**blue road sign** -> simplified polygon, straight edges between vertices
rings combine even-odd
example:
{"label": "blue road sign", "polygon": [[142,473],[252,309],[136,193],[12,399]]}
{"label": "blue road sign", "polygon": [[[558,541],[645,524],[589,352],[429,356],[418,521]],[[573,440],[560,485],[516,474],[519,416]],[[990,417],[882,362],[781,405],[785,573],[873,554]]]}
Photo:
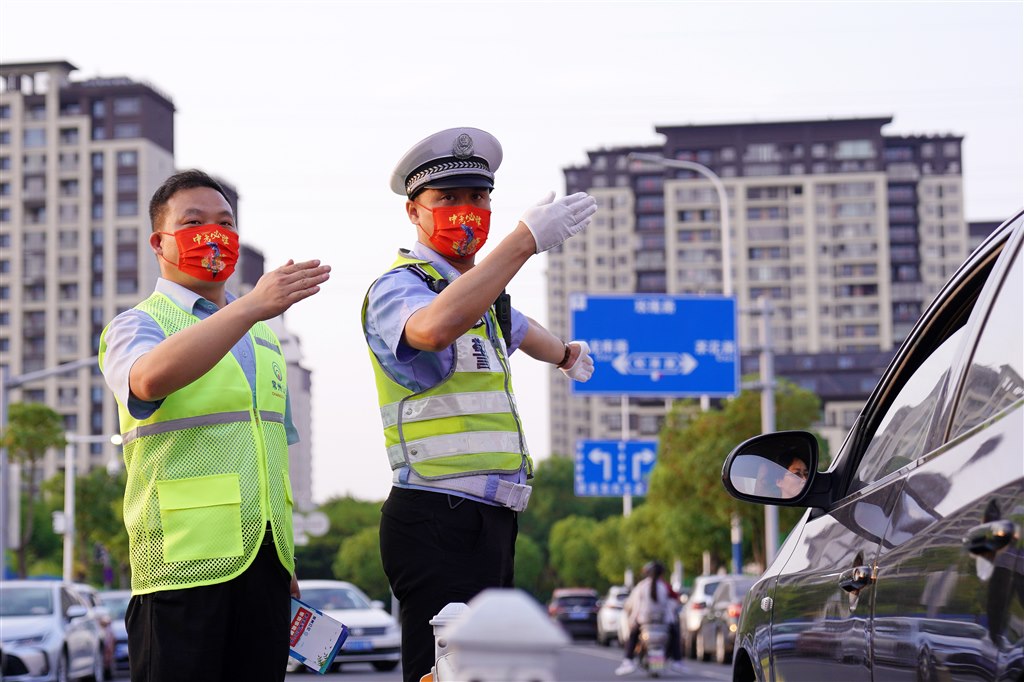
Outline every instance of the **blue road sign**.
{"label": "blue road sign", "polygon": [[735,395],[739,389],[739,352],[736,333],[736,303],[734,298],[719,296],[674,296],[670,295],[596,296],[573,294],[570,298],[572,338],[588,341],[595,364],[594,374],[588,383],[572,382],[572,393],[579,395],[612,395],[682,397]]}
{"label": "blue road sign", "polygon": [[646,495],[650,475],[656,462],[657,441],[651,440],[622,441],[606,440],[579,440],[576,449],[574,484],[576,496],[597,496],[618,497],[628,493],[635,496]]}

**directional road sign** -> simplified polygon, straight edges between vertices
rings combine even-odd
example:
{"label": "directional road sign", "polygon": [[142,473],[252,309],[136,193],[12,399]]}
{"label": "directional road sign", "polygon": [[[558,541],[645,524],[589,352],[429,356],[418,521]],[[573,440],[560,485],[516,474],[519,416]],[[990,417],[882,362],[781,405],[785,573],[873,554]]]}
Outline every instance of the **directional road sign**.
{"label": "directional road sign", "polygon": [[651,440],[620,441],[608,440],[579,440],[577,444],[575,464],[575,496],[597,496],[618,497],[627,494],[638,496],[646,495],[649,477],[656,462],[657,441]]}
{"label": "directional road sign", "polygon": [[736,336],[736,304],[734,298],[719,296],[674,296],[670,295],[596,296],[575,294],[570,297],[573,338],[588,341],[595,364],[594,374],[587,383],[572,382],[573,393],[579,395],[616,395],[664,397],[733,396],[739,391],[739,354]]}

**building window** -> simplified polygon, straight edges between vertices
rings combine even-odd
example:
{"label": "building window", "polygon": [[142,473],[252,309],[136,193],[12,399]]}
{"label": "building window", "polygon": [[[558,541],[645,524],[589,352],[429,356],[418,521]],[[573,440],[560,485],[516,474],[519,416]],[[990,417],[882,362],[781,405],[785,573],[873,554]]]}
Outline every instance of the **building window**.
{"label": "building window", "polygon": [[0,170],[10,170],[12,166],[11,157],[9,156],[2,156],[0,159]]}
{"label": "building window", "polygon": [[11,196],[11,186],[10,182],[0,182],[0,196]]}
{"label": "building window", "polygon": [[11,116],[11,109],[10,105],[0,105],[0,119],[9,119]]}
{"label": "building window", "polygon": [[811,149],[811,153],[812,157],[817,159],[826,158],[828,154],[828,145],[821,143],[817,143],[812,145]]}
{"label": "building window", "polygon": [[118,123],[114,125],[113,135],[114,139],[123,139],[136,138],[141,136],[141,125],[137,123]]}
{"label": "building window", "polygon": [[23,137],[23,144],[25,148],[45,147],[46,143],[46,133],[45,129],[39,128],[29,128],[24,130]]}
{"label": "building window", "polygon": [[59,143],[62,145],[75,145],[79,143],[79,128],[61,128],[59,134]]}
{"label": "building window", "polygon": [[117,166],[120,168],[133,168],[138,166],[138,155],[137,151],[131,150],[121,151],[117,152]]}
{"label": "building window", "polygon": [[117,193],[134,193],[138,191],[138,180],[136,175],[119,175],[117,178]]}
{"label": "building window", "polygon": [[101,152],[94,152],[91,156],[91,162],[93,170],[102,170],[104,166],[104,154]]}
{"label": "building window", "polygon": [[117,202],[117,215],[120,217],[125,217],[136,216],[138,213],[138,202],[134,200],[123,200]]}
{"label": "building window", "polygon": [[[10,208],[4,207],[0,209],[0,222],[5,223],[10,222],[11,218],[11,212]],[[2,237],[7,236],[9,242],[9,235],[0,235],[0,246],[5,246],[2,242]]]}
{"label": "building window", "polygon": [[746,162],[767,162],[779,160],[779,155],[775,144],[768,143],[766,144],[754,144],[748,145],[743,160]]}
{"label": "building window", "polygon": [[105,114],[106,110],[105,105],[105,101],[101,99],[99,100],[95,100],[92,104],[92,113],[93,117],[102,118]]}
{"label": "building window", "polygon": [[3,130],[5,131],[0,131],[0,145],[9,145],[11,141],[11,135],[10,131]]}
{"label": "building window", "polygon": [[837,143],[835,155],[837,159],[868,159],[874,157],[874,149],[870,140],[844,140]]}
{"label": "building window", "polygon": [[107,139],[106,130],[102,123],[97,123],[99,124],[95,125],[92,131],[92,140],[103,140]]}
{"label": "building window", "polygon": [[114,99],[113,104],[113,112],[115,116],[123,116],[138,115],[141,111],[141,99],[138,97],[119,97]]}

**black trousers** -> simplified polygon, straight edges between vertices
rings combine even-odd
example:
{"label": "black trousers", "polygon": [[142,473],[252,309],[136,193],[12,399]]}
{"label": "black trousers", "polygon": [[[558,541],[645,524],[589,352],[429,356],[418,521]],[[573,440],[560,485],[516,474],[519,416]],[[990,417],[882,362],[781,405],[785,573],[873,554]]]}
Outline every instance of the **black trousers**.
{"label": "black trousers", "polygon": [[380,543],[383,566],[399,605],[402,634],[402,661],[404,682],[417,682],[430,671],[434,661],[434,634],[429,621],[446,605],[453,602],[467,602],[486,587],[513,587],[514,551],[518,527],[516,511],[435,492],[393,488],[382,508]]}
{"label": "black trousers", "polygon": [[259,682],[280,682],[284,679],[289,650],[290,606],[290,575],[280,562],[273,544],[263,543],[254,561],[240,576],[220,584],[183,589],[161,591],[131,597],[126,614],[131,682],[234,682],[240,680]]}

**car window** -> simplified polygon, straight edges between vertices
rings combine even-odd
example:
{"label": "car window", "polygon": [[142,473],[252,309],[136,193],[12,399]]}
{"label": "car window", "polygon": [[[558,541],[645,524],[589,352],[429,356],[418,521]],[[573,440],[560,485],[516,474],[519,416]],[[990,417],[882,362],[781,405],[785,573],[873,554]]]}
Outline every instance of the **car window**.
{"label": "car window", "polygon": [[358,595],[348,589],[324,588],[307,589],[302,590],[303,601],[321,610],[362,609],[369,608],[369,604],[365,603]]}
{"label": "car window", "polygon": [[38,588],[0,587],[0,616],[14,617],[19,616],[45,615],[53,613],[52,592],[49,588],[43,587]]}
{"label": "car window", "polygon": [[881,478],[913,461],[923,454],[928,430],[950,368],[964,333],[964,326],[954,332],[930,355],[917,368],[889,406],[864,454],[856,471],[851,486],[851,493]]}
{"label": "car window", "polygon": [[1022,294],[1024,290],[1024,260],[1019,250],[990,310],[970,364],[963,391],[955,412],[951,434],[954,438],[998,414],[1024,397],[1024,352],[1024,322]]}

